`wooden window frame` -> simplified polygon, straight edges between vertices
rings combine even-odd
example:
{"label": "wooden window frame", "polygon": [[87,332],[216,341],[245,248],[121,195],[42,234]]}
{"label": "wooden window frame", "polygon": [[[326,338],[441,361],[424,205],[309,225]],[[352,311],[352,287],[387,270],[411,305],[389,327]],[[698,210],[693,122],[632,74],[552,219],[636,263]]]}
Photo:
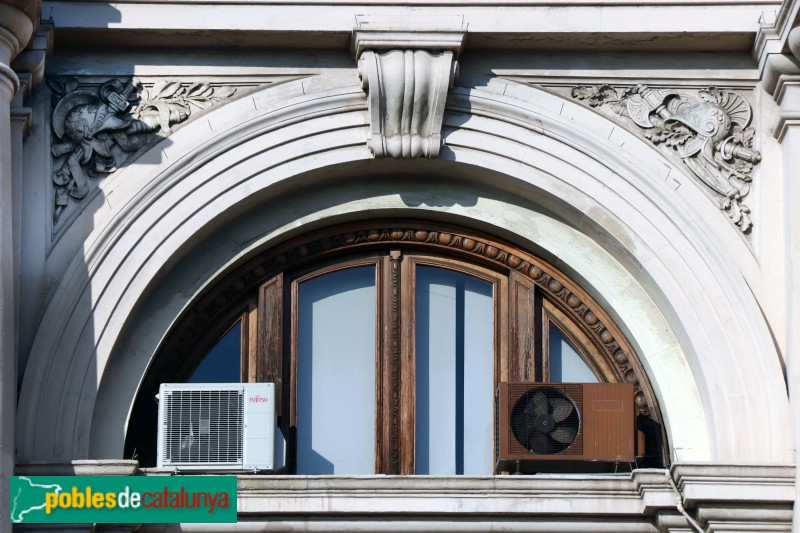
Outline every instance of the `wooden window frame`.
{"label": "wooden window frame", "polygon": [[[482,233],[454,226],[408,220],[381,220],[329,228],[287,241],[232,271],[223,281],[213,286],[176,324],[158,353],[195,354],[203,342],[208,343],[209,324],[219,324],[220,318],[238,316],[242,318],[242,379],[248,381],[268,381],[276,383],[276,405],[289,453],[288,472],[293,471],[292,456],[295,441],[297,286],[303,280],[359,265],[375,264],[377,297],[376,414],[376,473],[414,474],[414,319],[414,281],[416,265],[434,266],[461,272],[492,283],[495,312],[495,381],[545,381],[548,375],[547,350],[549,323],[554,323],[575,345],[601,381],[634,383],[636,412],[657,427],[662,466],[668,462],[666,439],[654,392],[633,349],[613,320],[590,296],[555,267],[515,246]],[[154,379],[145,380],[152,391]]]}
{"label": "wooden window frame", "polygon": [[506,301],[507,293],[507,279],[504,275],[476,264],[467,263],[461,260],[417,252],[406,255],[402,263],[402,302],[401,307],[404,311],[401,318],[403,337],[402,389],[399,393],[402,400],[402,418],[400,422],[400,452],[401,462],[399,470],[385,473],[415,474],[416,426],[415,422],[416,402],[416,324],[414,315],[416,310],[416,271],[418,266],[433,267],[460,273],[491,284],[493,295],[493,381],[495,390],[502,378],[502,368],[507,367],[507,326],[508,318]]}
{"label": "wooden window frame", "polygon": [[[289,305],[283,309],[283,317],[289,317],[289,328],[284,330],[290,340],[287,346],[284,342],[283,367],[288,369],[288,374],[284,373],[284,383],[290,383],[289,393],[283,397],[288,399],[288,405],[284,404],[280,414],[285,421],[282,430],[287,437],[287,469],[293,473],[296,467],[297,412],[298,340],[299,318],[299,286],[303,282],[340,271],[367,266],[375,266],[376,290],[376,325],[381,323],[382,296],[381,285],[383,260],[379,257],[366,257],[346,260],[327,265],[294,275],[288,283]],[[382,421],[379,415],[382,399],[380,395],[380,385],[382,381],[382,348],[379,326],[376,330],[375,378],[376,382],[376,437],[379,435]],[[376,448],[376,469],[378,461],[378,454]]]}
{"label": "wooden window frame", "polygon": [[614,382],[616,379],[612,369],[592,344],[588,336],[580,330],[575,323],[547,299],[543,299],[541,335],[542,335],[542,348],[543,382],[550,382],[549,344],[550,340],[550,325],[557,327],[561,332],[573,345],[600,382]]}

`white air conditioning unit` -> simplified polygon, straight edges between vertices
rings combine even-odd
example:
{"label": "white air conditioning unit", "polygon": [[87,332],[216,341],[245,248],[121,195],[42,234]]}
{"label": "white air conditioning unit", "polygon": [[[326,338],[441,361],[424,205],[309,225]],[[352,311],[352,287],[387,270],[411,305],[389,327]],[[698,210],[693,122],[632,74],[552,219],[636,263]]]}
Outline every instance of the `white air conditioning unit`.
{"label": "white air conditioning unit", "polygon": [[275,388],[273,383],[240,383],[218,384],[164,384],[160,386],[159,401],[158,452],[157,467],[161,469],[194,470],[257,471],[274,469],[274,446],[276,421],[274,402]]}

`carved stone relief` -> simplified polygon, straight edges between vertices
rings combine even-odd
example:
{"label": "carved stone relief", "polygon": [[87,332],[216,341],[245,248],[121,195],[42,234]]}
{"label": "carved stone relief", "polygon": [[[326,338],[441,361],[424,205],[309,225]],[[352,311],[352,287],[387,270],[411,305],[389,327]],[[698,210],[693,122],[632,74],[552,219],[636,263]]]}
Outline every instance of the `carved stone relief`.
{"label": "carved stone relief", "polygon": [[577,86],[571,90],[571,96],[595,108],[605,107],[621,119],[628,119],[643,130],[643,136],[654,144],[676,151],[683,162],[717,199],[718,205],[744,233],[748,233],[752,225],[749,207],[742,202],[749,193],[754,165],[761,161],[761,154],[753,148],[754,129],[750,126],[752,111],[746,99],[738,92],[711,87],[699,91],[697,98],[671,89],[653,88],[643,85],[627,88],[616,88],[609,85]]}
{"label": "carved stone relief", "polygon": [[52,78],[47,81],[53,95],[52,125],[54,137],[51,147],[53,170],[52,179],[54,187],[53,219],[54,229],[58,226],[66,209],[85,198],[96,184],[96,180],[114,172],[141,150],[172,132],[172,127],[189,119],[192,115],[233,95],[236,89],[227,87],[214,87],[204,82],[186,83],[166,80],[144,83],[136,79],[125,81],[113,79],[96,86],[81,86],[77,77],[65,80]]}

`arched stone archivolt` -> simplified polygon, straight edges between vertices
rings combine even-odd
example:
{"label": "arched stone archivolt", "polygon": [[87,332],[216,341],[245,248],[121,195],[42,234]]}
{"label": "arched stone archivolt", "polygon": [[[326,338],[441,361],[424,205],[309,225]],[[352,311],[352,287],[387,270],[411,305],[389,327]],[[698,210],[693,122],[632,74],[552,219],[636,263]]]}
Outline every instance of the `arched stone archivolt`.
{"label": "arched stone archivolt", "polygon": [[[21,461],[120,456],[131,402],[150,358],[174,319],[228,268],[304,229],[342,220],[406,213],[478,226],[545,251],[609,309],[640,355],[665,417],[674,460],[778,462],[790,459],[789,436],[783,425],[788,407],[778,356],[758,307],[737,270],[734,255],[747,251],[746,245],[702,193],[647,145],[587,110],[533,88],[496,81],[481,89],[453,89],[444,119],[445,148],[438,161],[394,165],[382,177],[367,151],[365,94],[353,79],[321,76],[308,83],[290,82],[230,104],[173,134],[157,165],[135,164],[102,183],[111,210],[84,241],[46,310],[25,374],[19,406],[18,445]],[[421,183],[397,175],[408,170],[432,175]],[[442,196],[468,194],[474,202],[437,202]],[[477,178],[456,182],[460,171]],[[354,173],[364,172],[364,179],[347,181]]]}

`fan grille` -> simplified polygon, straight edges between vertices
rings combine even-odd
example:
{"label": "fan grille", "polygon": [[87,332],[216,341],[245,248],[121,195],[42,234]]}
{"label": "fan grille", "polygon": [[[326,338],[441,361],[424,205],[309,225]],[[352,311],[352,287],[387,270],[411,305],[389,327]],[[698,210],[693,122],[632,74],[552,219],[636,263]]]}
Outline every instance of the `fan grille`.
{"label": "fan grille", "polygon": [[580,414],[583,404],[583,389],[581,385],[565,384],[550,384],[539,386],[521,385],[511,386],[509,391],[511,408],[509,430],[510,453],[531,453],[543,455],[581,455],[583,451],[583,438]]}
{"label": "fan grille", "polygon": [[173,390],[164,396],[166,415],[163,420],[164,428],[164,464],[225,463],[242,463],[243,397],[241,390]]}

